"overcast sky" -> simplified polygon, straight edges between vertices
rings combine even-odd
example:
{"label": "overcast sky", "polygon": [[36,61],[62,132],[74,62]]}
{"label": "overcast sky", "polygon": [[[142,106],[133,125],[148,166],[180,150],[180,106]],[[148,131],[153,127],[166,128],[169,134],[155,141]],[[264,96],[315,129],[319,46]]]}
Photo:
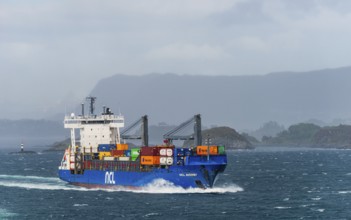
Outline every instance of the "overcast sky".
{"label": "overcast sky", "polygon": [[351,36],[351,1],[347,0],[180,0],[135,0],[131,1],[105,0],[38,0],[24,1],[2,0],[0,4],[0,105],[12,105],[19,108],[18,99],[24,106],[34,103],[39,111],[47,111],[47,105],[62,102],[66,96],[82,98],[89,92],[99,79],[119,73],[140,75],[155,72],[161,73],[170,72],[181,74],[229,75],[266,74],[270,72],[289,71],[304,71],[345,66],[350,66]]}

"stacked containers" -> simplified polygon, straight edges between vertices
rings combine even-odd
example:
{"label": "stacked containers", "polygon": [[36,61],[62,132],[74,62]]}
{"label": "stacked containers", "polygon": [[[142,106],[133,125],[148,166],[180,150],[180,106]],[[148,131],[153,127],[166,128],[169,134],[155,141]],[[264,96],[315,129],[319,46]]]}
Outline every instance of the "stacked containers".
{"label": "stacked containers", "polygon": [[213,155],[217,155],[218,153],[218,147],[216,146],[197,146],[196,151],[197,149],[197,155],[209,155],[207,154]]}
{"label": "stacked containers", "polygon": [[173,160],[174,150],[175,149],[167,147],[169,148],[161,148],[159,149],[160,155],[160,165],[173,165]]}
{"label": "stacked containers", "polygon": [[160,155],[159,148],[157,147],[141,147],[140,151],[141,159],[141,165],[159,165],[160,163]]}

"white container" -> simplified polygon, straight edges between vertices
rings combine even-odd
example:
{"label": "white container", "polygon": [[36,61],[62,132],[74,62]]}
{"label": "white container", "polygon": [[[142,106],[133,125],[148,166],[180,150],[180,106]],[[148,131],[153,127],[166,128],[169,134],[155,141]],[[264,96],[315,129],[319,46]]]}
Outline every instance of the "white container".
{"label": "white container", "polygon": [[173,149],[167,149],[167,151],[166,155],[169,157],[173,156]]}
{"label": "white container", "polygon": [[167,153],[166,149],[160,149],[160,155],[162,156],[166,156],[167,154]]}
{"label": "white container", "polygon": [[75,169],[75,163],[71,163],[70,165],[70,169]]}
{"label": "white container", "polygon": [[103,160],[108,161],[114,161],[115,159],[115,157],[107,156],[106,155],[103,159]]}
{"label": "white container", "polygon": [[75,161],[75,156],[73,155],[70,156],[70,161],[73,162]]}
{"label": "white container", "polygon": [[118,157],[118,161],[129,161],[130,159],[130,157]]}
{"label": "white container", "polygon": [[167,165],[167,157],[160,157],[160,165]]}
{"label": "white container", "polygon": [[92,148],[92,153],[98,153],[98,148]]}
{"label": "white container", "polygon": [[167,165],[172,165],[173,163],[173,158],[172,157],[168,157],[167,159],[167,163],[166,161]]}

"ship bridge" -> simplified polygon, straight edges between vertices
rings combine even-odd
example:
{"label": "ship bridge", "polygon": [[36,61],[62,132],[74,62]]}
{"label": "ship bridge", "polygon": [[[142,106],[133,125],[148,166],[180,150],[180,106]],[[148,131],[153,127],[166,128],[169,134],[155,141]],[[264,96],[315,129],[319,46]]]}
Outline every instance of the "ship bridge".
{"label": "ship bridge", "polygon": [[73,112],[70,116],[65,116],[64,121],[64,127],[70,129],[71,129],[71,146],[79,146],[76,142],[76,137],[75,130],[78,129],[80,133],[80,140],[78,140],[80,146],[85,150],[85,148],[89,148],[89,151],[97,152],[98,145],[102,143],[109,144],[119,144],[121,140],[120,135],[120,128],[124,128],[124,116],[120,115],[114,115],[109,108],[104,107],[102,115],[94,115],[94,104],[96,97],[86,97],[90,102],[90,111],[88,115],[84,115],[84,102],[82,105],[82,114],[77,116]]}

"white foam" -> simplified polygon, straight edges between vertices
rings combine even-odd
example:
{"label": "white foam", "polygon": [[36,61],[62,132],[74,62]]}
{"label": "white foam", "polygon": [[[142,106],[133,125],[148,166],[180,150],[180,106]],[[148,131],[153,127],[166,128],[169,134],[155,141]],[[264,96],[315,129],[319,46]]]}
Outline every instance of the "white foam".
{"label": "white foam", "polygon": [[144,187],[143,187],[139,190],[134,191],[134,192],[138,193],[142,193],[163,194],[182,194],[187,193],[185,194],[194,193],[234,193],[242,191],[244,189],[234,184],[226,186],[220,186],[206,189],[196,188],[189,188],[185,189],[179,186],[176,186],[172,183],[163,179],[156,179],[151,183]]}
{"label": "white foam", "polygon": [[326,209],[322,209],[312,208],[311,210],[319,212],[324,212],[325,210]]}
{"label": "white foam", "polygon": [[5,209],[1,208],[0,209],[0,219],[6,219],[6,217],[13,217],[19,215],[16,213],[12,213]]}
{"label": "white foam", "polygon": [[18,179],[33,180],[37,180],[54,181],[58,181],[59,179],[60,178],[50,177],[33,176],[14,175],[0,175],[0,179]]}
{"label": "white foam", "polygon": [[48,190],[61,190],[84,191],[97,191],[118,192],[122,191],[127,192],[138,193],[161,194],[178,194],[201,193],[217,193],[221,194],[228,193],[234,193],[243,191],[244,189],[234,184],[223,186],[218,186],[211,188],[206,189],[196,188],[189,188],[185,189],[179,186],[176,186],[172,183],[163,179],[156,179],[151,183],[143,187],[135,189],[131,189],[127,187],[116,186],[112,188],[95,188],[91,189],[83,187],[74,186],[63,181],[58,178],[49,177],[31,176],[7,175],[0,175],[0,186],[10,187],[14,187],[27,189]]}
{"label": "white foam", "polygon": [[81,207],[88,206],[88,204],[75,204],[72,206],[77,207]]}
{"label": "white foam", "polygon": [[273,208],[277,209],[290,209],[292,207],[280,206],[278,206]]}
{"label": "white foam", "polygon": [[23,188],[28,189],[51,190],[80,190],[85,188],[75,187],[71,185],[70,185],[63,181],[58,178],[52,177],[31,176],[11,175],[0,175],[0,186],[11,187]]}
{"label": "white foam", "polygon": [[160,216],[160,214],[158,213],[149,213],[143,216],[145,217],[149,217],[156,216]]}
{"label": "white foam", "polygon": [[342,194],[346,194],[351,193],[351,191],[340,191],[337,193]]}

